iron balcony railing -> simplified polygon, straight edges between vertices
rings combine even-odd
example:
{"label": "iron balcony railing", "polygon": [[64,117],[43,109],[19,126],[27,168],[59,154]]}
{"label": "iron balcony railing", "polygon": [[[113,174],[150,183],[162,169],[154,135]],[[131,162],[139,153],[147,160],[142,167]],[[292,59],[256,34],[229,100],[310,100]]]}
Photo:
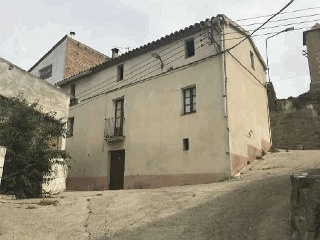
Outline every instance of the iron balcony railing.
{"label": "iron balcony railing", "polygon": [[106,130],[105,137],[107,138],[119,136],[123,136],[123,127],[124,117],[118,117],[116,118],[109,118],[105,119],[106,123]]}

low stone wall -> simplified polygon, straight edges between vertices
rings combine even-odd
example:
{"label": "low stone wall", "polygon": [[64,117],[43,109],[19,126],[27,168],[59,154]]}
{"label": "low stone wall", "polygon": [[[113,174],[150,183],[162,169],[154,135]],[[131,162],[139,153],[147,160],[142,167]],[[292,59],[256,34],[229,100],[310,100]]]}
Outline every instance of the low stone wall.
{"label": "low stone wall", "polygon": [[49,183],[45,184],[42,185],[43,189],[45,192],[49,192],[53,194],[61,192],[66,190],[66,182],[67,174],[68,170],[66,166],[58,164],[54,164],[52,167],[53,173],[52,175],[53,179]]}
{"label": "low stone wall", "polygon": [[304,149],[309,150],[313,150],[320,149],[320,118],[317,113],[312,107],[312,105],[304,109],[297,110],[287,111],[274,112],[270,114],[271,129],[272,135],[272,142],[274,148],[285,149],[300,150]]}
{"label": "low stone wall", "polygon": [[6,151],[6,148],[1,146],[0,147],[0,184],[1,186],[1,181],[3,170],[4,163]]}
{"label": "low stone wall", "polygon": [[291,219],[292,235],[292,239],[307,240],[316,240],[320,239],[320,170],[311,170],[303,173],[299,173],[291,175],[292,188],[291,193]]}

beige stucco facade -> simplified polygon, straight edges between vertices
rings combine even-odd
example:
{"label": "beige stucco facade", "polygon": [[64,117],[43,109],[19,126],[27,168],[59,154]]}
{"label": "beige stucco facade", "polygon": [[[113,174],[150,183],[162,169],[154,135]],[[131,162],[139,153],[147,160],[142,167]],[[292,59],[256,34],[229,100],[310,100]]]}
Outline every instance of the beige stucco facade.
{"label": "beige stucco facade", "polygon": [[[231,169],[231,175],[236,173],[259,155],[269,150],[271,138],[270,135],[268,103],[266,87],[266,80],[265,67],[259,60],[258,52],[249,40],[245,40],[240,46],[231,50],[225,54],[226,60],[226,75],[227,83],[226,85],[227,99],[229,138]],[[232,22],[229,27],[225,28],[225,33],[227,37],[232,40],[225,40],[225,48],[230,48],[239,42],[239,38],[244,37],[244,34],[232,27]]]}
{"label": "beige stucco facade", "polygon": [[[211,41],[209,29],[204,29],[199,32],[186,34],[178,39],[99,71],[61,82],[59,86],[67,92],[70,92],[70,84],[75,84],[78,104],[70,108],[70,117],[74,117],[73,136],[68,138],[66,148],[74,160],[71,164],[67,182],[70,189],[87,190],[109,189],[111,170],[111,156],[114,151],[125,150],[123,188],[143,188],[212,182],[225,179],[235,173],[232,166],[236,165],[235,161],[249,160],[247,149],[249,145],[257,148],[261,153],[262,139],[269,143],[266,88],[256,88],[256,83],[226,55],[226,75],[224,69],[224,60],[221,54],[216,54],[222,49]],[[106,120],[115,116],[115,100],[124,98],[124,108],[123,139],[112,142],[105,138],[107,125]],[[196,87],[196,111],[188,114],[183,113],[183,90],[188,87]],[[194,39],[195,56],[186,57],[186,43],[190,38]],[[252,73],[266,82],[262,63],[257,59],[257,71]],[[124,76],[122,81],[117,81],[117,67],[120,63],[124,65]],[[250,61],[250,42],[244,51],[239,53],[241,60],[245,59],[245,51],[249,50],[248,56]],[[233,81],[227,83],[227,102],[225,96],[225,75]],[[253,138],[242,138],[252,129],[255,134]],[[164,65],[162,70],[159,59],[152,57],[152,52],[159,55]],[[183,139],[188,139],[189,150],[183,149]],[[214,32],[214,39],[218,44],[221,40],[219,33]],[[236,155],[243,157],[239,160],[231,157]],[[260,94],[254,95],[257,90]]]}

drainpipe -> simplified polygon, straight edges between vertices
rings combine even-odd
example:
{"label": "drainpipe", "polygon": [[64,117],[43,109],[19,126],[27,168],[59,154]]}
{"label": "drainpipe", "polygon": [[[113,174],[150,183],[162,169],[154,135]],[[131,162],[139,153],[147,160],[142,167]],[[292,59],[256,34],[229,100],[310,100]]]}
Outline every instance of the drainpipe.
{"label": "drainpipe", "polygon": [[[221,57],[221,66],[222,82],[223,90],[222,94],[223,100],[223,110],[225,119],[227,135],[226,133],[226,154],[229,155],[229,160],[230,162],[231,160],[230,157],[229,131],[228,118],[227,99],[227,84],[226,63],[226,54],[225,49],[224,28],[224,19],[223,15],[219,14],[214,18],[220,31],[220,52],[222,52]],[[230,166],[229,171],[231,171],[231,162],[230,163]]]}
{"label": "drainpipe", "polygon": [[216,20],[217,18],[217,25],[219,26],[220,32],[221,41],[220,46],[220,51],[222,52],[221,59],[221,67],[223,86],[223,101],[224,115],[227,119],[228,115],[227,110],[227,92],[226,94],[227,89],[227,85],[226,66],[225,48],[224,33],[223,22],[224,20],[222,15],[217,15]]}

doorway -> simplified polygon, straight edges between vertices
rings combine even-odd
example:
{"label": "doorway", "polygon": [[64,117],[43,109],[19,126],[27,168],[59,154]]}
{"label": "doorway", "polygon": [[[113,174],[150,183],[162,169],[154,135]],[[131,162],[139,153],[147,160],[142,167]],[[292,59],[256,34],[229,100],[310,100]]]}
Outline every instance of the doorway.
{"label": "doorway", "polygon": [[110,180],[109,189],[112,190],[116,190],[123,189],[124,185],[124,177],[125,157],[125,150],[120,150],[116,151],[112,151],[110,152],[111,156],[110,171]]}

